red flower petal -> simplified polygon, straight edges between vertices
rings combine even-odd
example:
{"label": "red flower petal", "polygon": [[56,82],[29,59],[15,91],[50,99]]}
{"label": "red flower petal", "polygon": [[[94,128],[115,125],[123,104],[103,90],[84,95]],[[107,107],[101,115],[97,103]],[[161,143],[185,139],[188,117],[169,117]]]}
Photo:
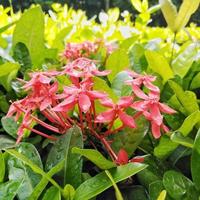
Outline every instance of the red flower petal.
{"label": "red flower petal", "polygon": [[91,102],[88,96],[84,94],[80,94],[79,97],[78,102],[80,107],[82,111],[82,112],[86,113],[89,109],[91,106]]}
{"label": "red flower petal", "polygon": [[119,149],[121,150],[118,152],[116,163],[119,164],[123,165],[128,163],[128,156],[127,152],[123,149]]}
{"label": "red flower petal", "polygon": [[108,95],[106,93],[95,91],[89,91],[87,92],[88,96],[89,96],[93,99],[102,99],[106,97]]}
{"label": "red flower petal", "polygon": [[133,158],[129,161],[132,162],[136,162],[140,163],[144,162],[144,157],[142,156],[137,156]]}
{"label": "red flower petal", "polygon": [[155,139],[161,138],[160,137],[161,135],[160,130],[160,126],[157,125],[157,124],[153,122],[152,121],[151,126],[152,133]]}
{"label": "red flower petal", "polygon": [[121,97],[118,103],[117,104],[120,108],[124,108],[128,107],[132,104],[133,100],[133,98],[129,96],[124,96],[126,97]]}
{"label": "red flower petal", "polygon": [[160,106],[156,103],[155,103],[151,105],[150,108],[151,113],[153,121],[158,125],[160,126],[161,125],[163,121],[163,117],[160,112],[159,107]]}
{"label": "red flower petal", "polygon": [[144,111],[148,109],[148,103],[150,102],[146,101],[138,101],[134,102],[131,106],[133,108],[138,111]]}
{"label": "red flower petal", "polygon": [[114,106],[114,105],[113,101],[109,98],[104,98],[106,99],[103,99],[100,101],[102,105],[109,108],[113,108]]}
{"label": "red flower petal", "polygon": [[111,70],[97,71],[99,70],[93,70],[92,73],[93,75],[98,76],[105,76],[111,73]]}
{"label": "red flower petal", "polygon": [[119,116],[120,120],[124,123],[123,124],[131,128],[135,128],[136,126],[135,122],[133,118],[133,117],[130,116],[125,113],[126,112],[119,111]]}
{"label": "red flower petal", "polygon": [[177,112],[168,106],[162,103],[159,103],[160,110],[165,113],[169,114],[173,114]]}
{"label": "red flower petal", "polygon": [[140,98],[146,100],[148,99],[148,97],[138,86],[134,85],[132,85],[132,88],[135,95]]}
{"label": "red flower petal", "polygon": [[110,122],[114,119],[116,114],[114,109],[113,109],[106,111],[102,113],[97,116],[95,122],[99,123]]}

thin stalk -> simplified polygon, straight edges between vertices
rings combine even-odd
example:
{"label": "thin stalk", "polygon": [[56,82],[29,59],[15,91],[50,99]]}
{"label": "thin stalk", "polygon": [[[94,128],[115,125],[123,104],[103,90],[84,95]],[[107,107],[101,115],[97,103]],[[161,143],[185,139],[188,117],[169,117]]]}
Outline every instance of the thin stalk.
{"label": "thin stalk", "polygon": [[171,55],[170,63],[171,65],[173,60],[174,54],[175,46],[177,33],[174,33],[173,43]]}

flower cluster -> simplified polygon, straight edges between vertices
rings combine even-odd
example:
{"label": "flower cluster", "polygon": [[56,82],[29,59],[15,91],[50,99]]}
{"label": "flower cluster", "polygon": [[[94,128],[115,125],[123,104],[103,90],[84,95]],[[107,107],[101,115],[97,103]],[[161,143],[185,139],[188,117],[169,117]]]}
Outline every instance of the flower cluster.
{"label": "flower cluster", "polygon": [[[128,162],[138,162],[142,161],[142,158],[134,158],[129,160],[126,152],[122,149],[116,154],[112,149],[108,140],[109,135],[114,134],[126,127],[133,128],[137,127],[135,119],[142,115],[151,123],[152,134],[155,138],[159,138],[162,130],[167,133],[168,129],[165,125],[164,126],[162,113],[172,114],[176,112],[166,105],[159,102],[160,98],[160,91],[158,87],[153,84],[155,77],[147,75],[141,75],[131,71],[127,73],[133,78],[125,83],[132,86],[132,95],[121,97],[117,103],[114,103],[104,91],[98,91],[93,89],[95,84],[94,79],[95,76],[106,76],[111,72],[106,70],[100,71],[97,67],[95,62],[87,58],[79,58],[66,65],[63,71],[56,71],[38,72],[30,73],[30,81],[22,81],[24,84],[23,89],[27,91],[27,95],[25,98],[12,103],[8,112],[7,117],[14,116],[16,121],[21,121],[18,131],[18,135],[17,144],[21,141],[25,129],[32,131],[32,132],[54,140],[54,136],[46,134],[32,127],[33,122],[39,124],[47,129],[56,133],[62,134],[75,124],[79,126],[86,137],[88,133],[100,140],[107,150],[112,160],[118,164],[124,164]],[[67,85],[60,89],[57,77],[62,75],[68,77],[72,84]],[[97,114],[96,107],[96,100],[107,110]],[[119,127],[114,129],[114,124],[116,120],[120,120],[123,124]],[[133,116],[130,115],[125,111],[129,108],[135,111]],[[38,112],[46,118],[45,122],[38,118]],[[108,129],[102,133],[102,127]],[[142,88],[146,88],[146,93]]]}
{"label": "flower cluster", "polygon": [[65,49],[63,53],[63,57],[69,61],[72,61],[82,57],[89,58],[96,53],[99,49],[99,48],[103,46],[106,50],[108,56],[110,54],[116,49],[116,45],[112,44],[105,44],[102,40],[98,40],[95,42],[91,42],[87,41],[80,43],[67,43]]}

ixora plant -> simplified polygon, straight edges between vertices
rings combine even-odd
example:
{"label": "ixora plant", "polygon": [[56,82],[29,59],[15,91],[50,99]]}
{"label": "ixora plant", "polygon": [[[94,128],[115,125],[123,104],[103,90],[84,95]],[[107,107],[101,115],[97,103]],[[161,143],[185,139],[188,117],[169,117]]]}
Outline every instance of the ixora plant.
{"label": "ixora plant", "polygon": [[[160,90],[154,83],[157,77],[145,74],[139,74],[128,69],[126,73],[129,79],[123,83],[131,89],[128,95],[120,97],[118,100],[112,98],[108,91],[104,91],[96,86],[97,82],[103,83],[108,81],[107,76],[111,71],[98,69],[98,61],[81,56],[90,55],[96,50],[94,44],[88,42],[81,44],[68,44],[63,55],[67,58],[68,62],[62,70],[39,71],[29,73],[30,80],[17,79],[23,84],[22,88],[26,91],[27,95],[23,98],[12,103],[7,114],[6,118],[14,118],[18,125],[16,144],[19,145],[22,140],[27,137],[27,131],[37,134],[55,142],[47,158],[47,163],[46,167],[49,172],[45,175],[45,172],[17,151],[9,148],[5,151],[24,162],[35,172],[45,176],[33,192],[25,197],[32,199],[37,199],[42,191],[40,187],[44,188],[47,184],[49,180],[53,185],[45,194],[46,198],[52,193],[58,190],[64,199],[86,200],[95,196],[113,185],[116,191],[116,199],[123,199],[116,183],[129,177],[144,169],[147,165],[143,164],[144,160],[144,156],[138,156],[129,158],[128,153],[122,148],[117,152],[113,151],[112,144],[113,137],[125,128],[133,129],[137,128],[137,124],[136,120],[142,117],[150,122],[152,135],[156,139],[160,137],[162,132],[169,132],[168,128],[163,122],[163,117],[162,113],[169,114],[174,114],[175,110],[160,102]],[[84,156],[93,162],[97,166],[105,171],[92,178],[90,178],[84,182],[80,177],[82,170],[82,160],[79,155]],[[64,190],[48,175],[60,171],[63,167],[64,162]],[[59,80],[62,76],[68,80],[66,84],[60,84]],[[83,141],[95,149],[82,149],[84,146]],[[70,143],[70,137],[72,141],[72,146],[63,146],[64,141]],[[110,159],[107,159],[96,149],[104,149],[104,155]],[[64,150],[67,161],[61,156]],[[84,190],[88,186],[88,191]]]}

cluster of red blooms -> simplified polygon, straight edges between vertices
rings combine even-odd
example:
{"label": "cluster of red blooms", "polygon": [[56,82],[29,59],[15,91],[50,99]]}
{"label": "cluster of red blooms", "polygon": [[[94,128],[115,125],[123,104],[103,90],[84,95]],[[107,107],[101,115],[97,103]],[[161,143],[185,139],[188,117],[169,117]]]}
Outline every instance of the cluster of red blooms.
{"label": "cluster of red blooms", "polygon": [[[131,85],[132,89],[132,95],[121,97],[117,103],[115,103],[109,98],[107,93],[93,89],[94,83],[93,76],[106,76],[111,72],[107,70],[103,71],[99,71],[95,64],[95,62],[87,58],[79,58],[66,65],[63,71],[58,71],[36,72],[30,73],[30,81],[24,81],[23,89],[27,91],[27,96],[23,99],[13,102],[6,117],[15,116],[15,121],[21,121],[17,134],[18,134],[17,144],[21,141],[25,129],[26,129],[50,139],[55,140],[56,138],[40,131],[30,125],[35,122],[48,129],[56,133],[62,134],[75,124],[79,126],[85,135],[89,133],[101,141],[107,150],[112,160],[119,164],[124,164],[130,162],[138,162],[143,159],[137,157],[129,160],[127,154],[123,149],[119,151],[118,155],[113,151],[108,140],[108,136],[116,133],[125,127],[135,128],[137,125],[134,120],[142,115],[151,123],[151,127],[152,133],[155,138],[159,138],[162,130],[167,133],[168,129],[165,125],[164,126],[162,113],[172,114],[176,112],[166,105],[159,102],[160,96],[160,91],[158,87],[152,84],[154,83],[156,77],[147,75],[141,75],[131,71],[127,71],[132,78],[132,80],[126,81],[126,84]],[[65,86],[61,92],[59,89],[59,85],[56,77],[60,75],[67,75],[71,81],[71,85]],[[107,110],[99,114],[97,114],[95,106],[95,101],[99,101]],[[131,108],[136,111],[133,116],[126,114],[126,108]],[[38,110],[49,122],[42,121],[37,116]],[[122,125],[115,129],[113,125],[116,119],[121,121]],[[107,131],[101,133],[102,126],[107,127]],[[78,117],[72,115],[72,110],[76,110]],[[143,92],[142,88],[146,88],[148,92]]]}
{"label": "cluster of red blooms", "polygon": [[101,40],[99,40],[95,42],[86,41],[81,43],[67,43],[65,49],[65,51],[63,53],[63,57],[67,59],[68,61],[72,61],[82,57],[87,57],[87,58],[96,53],[101,46],[104,46],[106,49],[108,56],[116,47],[112,44],[103,44],[105,43]]}

